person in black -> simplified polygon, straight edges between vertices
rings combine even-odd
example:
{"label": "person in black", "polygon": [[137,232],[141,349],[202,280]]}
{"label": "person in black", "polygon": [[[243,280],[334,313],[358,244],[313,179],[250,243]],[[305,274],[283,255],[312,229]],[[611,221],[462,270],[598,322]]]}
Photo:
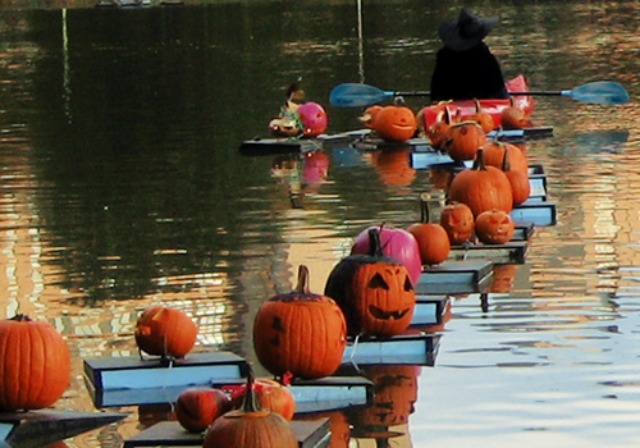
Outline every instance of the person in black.
{"label": "person in black", "polygon": [[430,96],[433,101],[440,101],[469,99],[508,98],[508,94],[500,65],[498,61],[483,40],[498,22],[496,18],[481,18],[463,7],[458,18],[443,22],[439,29],[439,35],[444,45],[437,53],[435,68],[431,78]]}

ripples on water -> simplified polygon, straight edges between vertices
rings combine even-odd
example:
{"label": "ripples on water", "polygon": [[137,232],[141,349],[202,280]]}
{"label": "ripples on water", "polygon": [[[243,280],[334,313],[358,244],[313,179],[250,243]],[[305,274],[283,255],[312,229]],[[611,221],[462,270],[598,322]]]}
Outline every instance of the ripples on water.
{"label": "ripples on water", "polygon": [[[406,12],[424,8],[374,4],[378,27],[365,20],[366,45],[360,53],[354,23],[346,24],[337,18],[354,10],[339,4],[322,8],[323,25],[314,20],[306,31],[290,28],[267,49],[251,38],[228,51],[190,34],[140,42],[152,55],[167,51],[174,63],[180,51],[238,64],[266,64],[270,73],[252,74],[251,84],[229,83],[223,73],[207,66],[217,81],[205,82],[195,64],[180,66],[192,78],[171,87],[160,64],[132,65],[138,75],[116,70],[126,81],[113,91],[103,83],[102,101],[94,101],[90,89],[79,96],[75,80],[101,75],[115,60],[135,61],[137,54],[125,41],[108,43],[97,39],[86,47],[70,47],[71,71],[59,72],[59,41],[42,44],[28,31],[43,24],[32,15],[14,12],[2,23],[1,77],[0,138],[2,163],[0,192],[1,302],[8,316],[17,311],[52,320],[68,339],[75,359],[72,385],[59,405],[72,409],[94,409],[81,378],[82,358],[136,355],[132,334],[137,315],[148,303],[161,302],[186,310],[200,325],[199,347],[229,350],[253,358],[249,334],[253,315],[262,299],[290,290],[298,264],[310,266],[312,291],[321,291],[332,265],[348,252],[353,235],[372,223],[388,222],[402,227],[418,220],[417,194],[430,187],[435,203],[442,197],[428,171],[411,169],[406,152],[364,153],[342,146],[302,160],[272,157],[240,158],[236,144],[263,126],[280,93],[274,79],[289,79],[300,70],[281,63],[280,54],[289,58],[315,54],[324,64],[312,66],[321,74],[306,87],[316,93],[366,74],[369,82],[400,90],[423,89],[426,77],[405,55],[433,54],[438,43],[422,26],[445,13],[434,6],[433,16]],[[445,324],[436,366],[403,371],[414,410],[407,405],[392,428],[403,435],[390,439],[390,446],[624,446],[637,446],[637,417],[640,413],[638,365],[639,257],[639,109],[635,103],[619,108],[583,105],[565,98],[539,99],[536,119],[554,127],[554,138],[530,142],[526,147],[532,164],[542,164],[548,177],[550,200],[557,204],[558,225],[536,229],[524,264],[500,266],[491,293],[453,298],[451,319]],[[568,88],[597,78],[623,81],[634,98],[638,84],[636,28],[628,17],[637,16],[637,2],[526,2],[526,8],[488,3],[487,9],[500,13],[502,34],[492,37],[496,51],[511,74],[523,71],[542,89]],[[112,448],[158,419],[171,418],[166,406],[142,406],[119,409],[132,414],[125,422],[73,438],[68,446]],[[339,131],[355,123],[353,111],[329,110]],[[280,30],[280,20],[254,5],[269,25]],[[118,108],[101,107],[120,88],[127,100],[113,99]],[[355,426],[350,447],[368,443]],[[153,90],[154,82],[177,96],[168,100]],[[167,118],[177,100],[184,120]],[[367,414],[332,417],[361,423]],[[233,5],[216,7],[234,17],[238,10]],[[325,30],[332,19],[338,24],[332,35]],[[409,25],[400,31],[394,13]],[[76,158],[77,164],[64,165],[63,158]],[[212,107],[219,98],[225,114]],[[117,121],[121,113],[137,119]],[[221,93],[232,89],[232,102]],[[51,102],[41,101],[52,88]]]}

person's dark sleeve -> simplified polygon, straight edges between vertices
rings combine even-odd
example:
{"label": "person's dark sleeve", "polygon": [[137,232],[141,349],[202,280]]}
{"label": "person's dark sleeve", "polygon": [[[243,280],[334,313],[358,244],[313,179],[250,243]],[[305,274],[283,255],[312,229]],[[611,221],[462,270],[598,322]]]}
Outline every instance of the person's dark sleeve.
{"label": "person's dark sleeve", "polygon": [[509,95],[505,85],[505,81],[503,75],[500,65],[496,57],[492,53],[487,60],[487,64],[485,66],[485,72],[483,78],[487,81],[485,86],[486,90],[481,97],[488,98],[508,98]]}

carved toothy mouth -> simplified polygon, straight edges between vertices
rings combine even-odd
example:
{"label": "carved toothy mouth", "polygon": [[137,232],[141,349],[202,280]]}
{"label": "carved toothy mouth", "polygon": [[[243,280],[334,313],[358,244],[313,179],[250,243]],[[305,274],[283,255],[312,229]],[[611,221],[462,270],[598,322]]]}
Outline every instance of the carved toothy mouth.
{"label": "carved toothy mouth", "polygon": [[382,320],[391,320],[393,319],[398,320],[403,318],[409,311],[409,309],[400,310],[396,311],[385,311],[378,307],[371,305],[369,307],[369,311],[374,318]]}

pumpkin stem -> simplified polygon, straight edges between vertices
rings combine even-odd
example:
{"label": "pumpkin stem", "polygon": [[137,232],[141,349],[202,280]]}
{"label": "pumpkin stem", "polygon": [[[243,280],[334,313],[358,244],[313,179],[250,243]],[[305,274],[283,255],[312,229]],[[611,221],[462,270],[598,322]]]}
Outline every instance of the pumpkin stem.
{"label": "pumpkin stem", "polygon": [[368,232],[369,238],[369,255],[375,257],[379,257],[384,256],[382,248],[381,240],[380,235],[381,226],[379,231],[376,227],[370,228]]}
{"label": "pumpkin stem", "polygon": [[430,198],[430,194],[428,193],[422,193],[420,196],[420,203],[421,219],[421,223],[429,223],[430,219],[430,212],[429,208],[428,201]]}
{"label": "pumpkin stem", "polygon": [[296,293],[301,294],[310,294],[309,279],[309,272],[308,268],[304,265],[299,265],[297,284],[295,290]]}
{"label": "pumpkin stem", "polygon": [[476,170],[477,171],[485,171],[486,169],[483,152],[484,151],[482,147],[478,149],[477,153],[472,169]]}
{"label": "pumpkin stem", "polygon": [[508,155],[509,148],[506,145],[504,148],[504,154],[502,166],[502,171],[506,172],[510,170],[510,167]]}
{"label": "pumpkin stem", "polygon": [[247,374],[246,391],[244,396],[242,408],[244,412],[248,413],[257,412],[258,409],[255,397],[255,391],[254,386],[255,378],[253,369],[250,365]]}
{"label": "pumpkin stem", "polygon": [[32,320],[29,316],[25,314],[19,313],[20,314],[16,314],[13,318],[9,319],[9,320],[21,322],[28,322]]}

